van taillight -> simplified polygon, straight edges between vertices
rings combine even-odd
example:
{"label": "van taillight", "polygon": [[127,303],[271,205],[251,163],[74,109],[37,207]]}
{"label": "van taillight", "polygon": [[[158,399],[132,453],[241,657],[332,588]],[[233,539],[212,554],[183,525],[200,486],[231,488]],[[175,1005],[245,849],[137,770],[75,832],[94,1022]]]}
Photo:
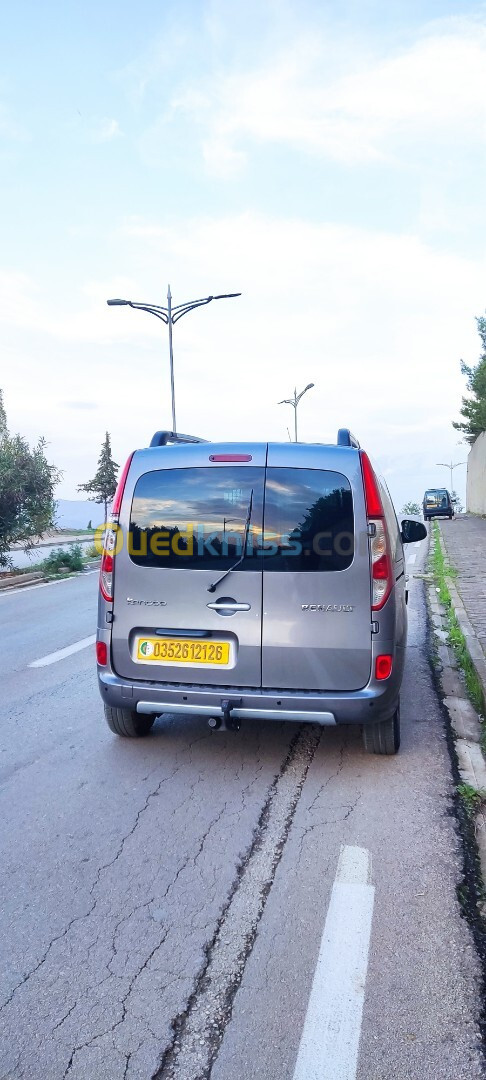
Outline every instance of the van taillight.
{"label": "van taillight", "polygon": [[133,451],[126,462],[120,476],[113,501],[111,512],[114,528],[107,527],[104,539],[99,583],[101,592],[104,599],[110,603],[113,599],[113,582],[114,560],[116,546],[118,522],[126,481],[133,456]]}
{"label": "van taillight", "polygon": [[112,553],[115,547],[116,537],[114,530],[108,529],[105,536],[103,553],[100,570],[100,590],[105,600],[109,602],[113,599],[113,579],[114,557]]}
{"label": "van taillight", "polygon": [[360,451],[360,455],[364,487],[367,520],[371,530],[370,550],[372,577],[372,610],[378,610],[382,608],[389,596],[392,586],[392,569],[389,543],[383,506],[377,480],[368,457],[364,451]]}
{"label": "van taillight", "polygon": [[107,666],[107,646],[105,642],[99,641],[96,644],[96,657],[98,665],[103,666]]}
{"label": "van taillight", "polygon": [[377,656],[375,666],[375,675],[377,680],[385,680],[390,676],[393,664],[393,657],[388,654],[384,654]]}

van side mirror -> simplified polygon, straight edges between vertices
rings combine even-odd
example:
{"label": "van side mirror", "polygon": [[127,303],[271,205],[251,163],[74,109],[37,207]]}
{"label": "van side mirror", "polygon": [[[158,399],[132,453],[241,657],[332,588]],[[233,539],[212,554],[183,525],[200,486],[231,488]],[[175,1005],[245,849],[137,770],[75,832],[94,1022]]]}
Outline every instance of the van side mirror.
{"label": "van side mirror", "polygon": [[415,520],[406,518],[402,520],[401,527],[401,537],[404,544],[421,541],[427,536],[427,530],[424,524]]}

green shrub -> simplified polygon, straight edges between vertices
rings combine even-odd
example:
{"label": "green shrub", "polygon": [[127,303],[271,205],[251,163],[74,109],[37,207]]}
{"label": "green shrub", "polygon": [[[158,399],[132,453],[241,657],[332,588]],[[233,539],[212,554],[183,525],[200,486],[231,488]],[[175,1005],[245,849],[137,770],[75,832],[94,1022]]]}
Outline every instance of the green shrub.
{"label": "green shrub", "polygon": [[73,571],[82,571],[84,566],[83,555],[81,545],[77,543],[74,543],[62,548],[58,548],[52,551],[42,564],[44,572],[50,574],[55,574],[61,572],[64,568]]}

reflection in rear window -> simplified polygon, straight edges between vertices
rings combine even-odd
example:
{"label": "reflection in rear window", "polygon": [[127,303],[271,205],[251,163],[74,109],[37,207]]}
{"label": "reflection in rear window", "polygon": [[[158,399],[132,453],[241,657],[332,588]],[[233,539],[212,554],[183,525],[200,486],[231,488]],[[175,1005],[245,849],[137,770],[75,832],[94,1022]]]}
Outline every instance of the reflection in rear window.
{"label": "reflection in rear window", "polygon": [[439,505],[446,506],[449,501],[449,495],[446,489],[432,489],[425,491],[424,500],[428,505],[441,506]]}
{"label": "reflection in rear window", "polygon": [[152,471],[139,478],[134,491],[128,540],[129,557],[138,565],[186,569],[210,569],[219,573],[234,567],[237,571],[315,572],[345,570],[352,563],[354,550],[354,521],[352,495],[349,481],[341,474],[322,470],[268,468],[264,493],[265,469],[256,467],[219,467]]}
{"label": "reflection in rear window", "polygon": [[128,539],[130,556],[135,564],[184,569],[209,569],[221,572],[230,568],[246,549],[246,555],[237,570],[262,569],[255,556],[262,553],[262,520],[264,469],[260,467],[223,466],[217,467],[157,470],[142,475],[136,484],[131,511],[130,533]]}
{"label": "reflection in rear window", "polygon": [[265,559],[265,569],[269,571],[291,572],[343,571],[352,564],[354,551],[354,521],[352,495],[349,480],[340,473],[310,469],[268,468],[265,495],[264,541],[269,553]]}

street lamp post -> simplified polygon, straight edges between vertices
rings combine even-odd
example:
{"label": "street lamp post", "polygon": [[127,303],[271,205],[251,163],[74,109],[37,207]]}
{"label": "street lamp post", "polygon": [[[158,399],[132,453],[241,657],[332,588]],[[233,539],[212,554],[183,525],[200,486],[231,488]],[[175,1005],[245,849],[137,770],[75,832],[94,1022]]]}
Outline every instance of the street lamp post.
{"label": "street lamp post", "polygon": [[288,399],[284,399],[278,403],[281,404],[285,403],[294,406],[294,420],[295,440],[296,444],[298,440],[297,413],[297,407],[304,394],[310,389],[314,387],[315,383],[309,383],[298,395],[295,387],[293,398]]}
{"label": "street lamp post", "polygon": [[436,465],[445,467],[450,470],[450,481],[451,487],[450,489],[452,494],[453,488],[453,469],[461,465],[466,464],[466,462],[461,462],[453,464],[452,461],[449,463],[436,463]]}
{"label": "street lamp post", "polygon": [[167,296],[167,307],[151,304],[140,303],[122,299],[107,299],[108,306],[129,306],[153,314],[167,325],[169,330],[169,348],[170,370],[172,414],[172,432],[177,433],[176,423],[175,400],[172,327],[183,315],[198,307],[206,305],[213,300],[237,297],[242,293],[212,295],[205,298],[187,302],[174,306],[172,304],[172,296],[169,284]]}

